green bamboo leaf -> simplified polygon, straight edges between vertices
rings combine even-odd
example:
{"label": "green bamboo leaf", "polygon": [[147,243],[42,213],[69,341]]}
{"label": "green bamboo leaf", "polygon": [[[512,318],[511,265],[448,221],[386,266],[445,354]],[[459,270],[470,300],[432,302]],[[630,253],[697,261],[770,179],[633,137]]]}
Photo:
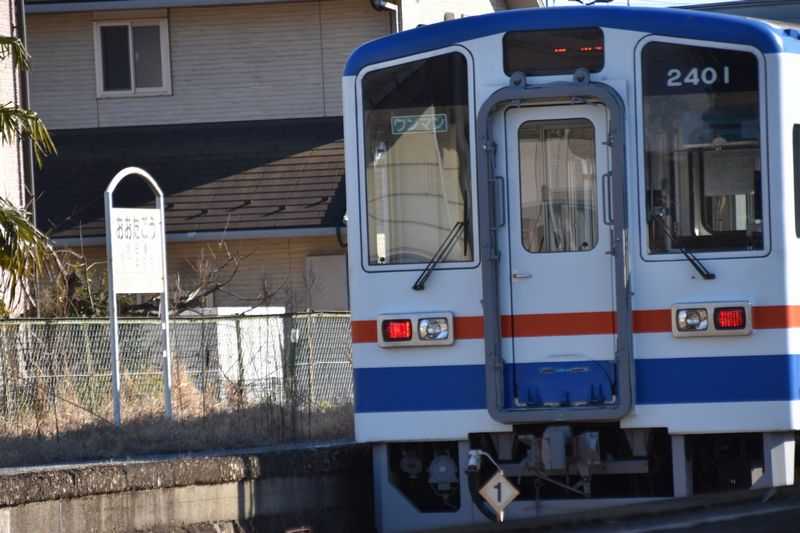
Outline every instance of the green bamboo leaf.
{"label": "green bamboo leaf", "polygon": [[[28,213],[23,209],[17,207],[4,198],[0,197],[0,279],[0,290],[5,310],[17,303],[19,298],[29,293],[30,282],[51,265],[60,266],[49,239],[35,227]],[[37,113],[10,102],[0,104],[0,144],[12,144],[22,137],[30,140],[37,161],[40,166],[44,157],[57,151],[49,133]],[[20,70],[30,69],[31,60],[20,39],[13,37],[0,35],[0,62],[11,61],[14,68]]]}
{"label": "green bamboo leaf", "polygon": [[4,274],[0,280],[0,289],[6,301],[13,302],[25,291],[26,283],[42,272],[55,257],[52,246],[47,237],[34,226],[26,212],[18,208],[5,199],[0,197],[0,268]]}
{"label": "green bamboo leaf", "polygon": [[45,156],[56,153],[56,149],[52,139],[44,124],[36,112],[15,105],[11,103],[0,104],[0,143],[7,144],[13,143],[17,137],[29,138],[33,146],[37,163],[41,166]]}
{"label": "green bamboo leaf", "polygon": [[30,67],[30,57],[25,48],[22,42],[19,38],[0,35],[0,61],[4,60],[9,57],[11,57],[16,67],[21,70],[28,70]]}

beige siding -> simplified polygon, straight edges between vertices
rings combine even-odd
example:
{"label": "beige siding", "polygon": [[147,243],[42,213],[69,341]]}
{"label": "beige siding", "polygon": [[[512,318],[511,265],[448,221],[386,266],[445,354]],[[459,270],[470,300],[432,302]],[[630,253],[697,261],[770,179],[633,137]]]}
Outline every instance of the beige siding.
{"label": "beige siding", "polygon": [[346,61],[352,51],[361,44],[391,32],[391,18],[387,15],[382,15],[370,7],[367,0],[349,1],[343,2],[321,2],[322,13],[323,65],[325,90],[326,116],[337,116],[342,114],[341,78]]}
{"label": "beige siding", "polygon": [[91,14],[77,13],[54,16],[31,16],[27,18],[30,53],[32,57],[31,86],[31,105],[42,117],[51,129],[97,127],[98,121],[93,50]]}
{"label": "beige siding", "polygon": [[[223,293],[218,293],[214,299],[213,306],[235,306],[248,305],[265,290],[272,295],[267,304],[284,306],[291,310],[302,310],[306,308],[309,300],[308,295],[314,288],[310,280],[305,279],[305,257],[311,255],[342,254],[346,252],[338,244],[335,237],[308,237],[287,239],[249,239],[228,242],[229,250],[242,259],[239,270]],[[192,266],[204,247],[207,258],[209,247],[219,253],[216,244],[176,243],[168,247],[169,270],[174,274],[179,274],[190,281],[194,273]]]}
{"label": "beige siding", "polygon": [[512,9],[531,8],[543,7],[544,3],[544,0],[507,0],[506,4],[508,9]]}
{"label": "beige siding", "polygon": [[[216,294],[211,306],[232,306],[265,305],[255,300],[266,290],[271,296],[266,305],[283,306],[290,311],[302,311],[308,306],[310,292],[314,290],[313,280],[306,280],[306,256],[342,254],[346,253],[333,236],[322,237],[252,239],[228,241],[228,247],[232,255],[241,258],[238,271],[224,290]],[[226,252],[215,243],[169,243],[167,249],[170,290],[174,291],[178,278],[183,289],[188,290],[196,286],[198,264],[202,256],[212,264],[220,264],[225,261]],[[85,249],[85,255],[93,261],[105,261],[105,252],[103,246]],[[343,276],[342,283],[348,282]]]}
{"label": "beige siding", "polygon": [[[7,144],[0,144],[0,195],[15,205],[21,206],[23,201],[21,188],[22,174],[20,143],[14,142]],[[0,63],[0,104],[13,103],[19,103],[18,90],[19,79],[16,75],[10,58],[7,58]],[[0,0],[0,35],[8,36],[12,34],[12,17],[13,9],[12,0]]]}
{"label": "beige siding", "polygon": [[330,0],[319,2],[169,9],[169,23],[172,83],[172,96],[96,98],[92,13],[31,15],[29,21],[31,40],[37,52],[47,50],[47,57],[37,62],[32,84],[33,98],[52,127],[56,129],[177,123],[194,123],[341,115],[340,78],[344,62],[352,49],[362,42],[388,33],[389,16],[371,9],[367,0]]}

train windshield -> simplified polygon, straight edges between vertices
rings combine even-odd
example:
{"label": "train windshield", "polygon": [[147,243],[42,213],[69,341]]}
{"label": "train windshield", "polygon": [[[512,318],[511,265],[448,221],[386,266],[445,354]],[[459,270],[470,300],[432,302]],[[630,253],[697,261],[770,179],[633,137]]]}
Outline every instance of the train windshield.
{"label": "train windshield", "polygon": [[760,147],[759,95],[758,90],[759,71],[756,57],[748,52],[657,42],[651,42],[644,47],[642,54],[645,166],[650,253],[662,253],[680,250],[707,251],[758,250],[764,248]]}
{"label": "train windshield", "polygon": [[370,72],[363,77],[364,146],[369,263],[373,265],[427,263],[440,252],[444,262],[472,261],[473,257],[470,222],[471,202],[470,141],[467,64],[462,54],[451,53]]}

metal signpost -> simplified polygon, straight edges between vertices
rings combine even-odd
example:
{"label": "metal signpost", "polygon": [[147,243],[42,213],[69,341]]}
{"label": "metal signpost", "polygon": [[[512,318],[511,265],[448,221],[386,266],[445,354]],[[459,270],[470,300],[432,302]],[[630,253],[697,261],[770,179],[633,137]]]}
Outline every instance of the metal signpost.
{"label": "metal signpost", "polygon": [[[108,262],[109,287],[108,302],[110,322],[110,341],[112,353],[112,379],[114,422],[119,428],[121,421],[119,346],[117,294],[160,293],[160,311],[163,352],[162,362],[163,370],[165,413],[168,418],[172,418],[172,389],[167,276],[165,240],[163,192],[150,174],[138,167],[128,167],[117,173],[107,187],[105,193],[106,246]],[[145,180],[154,194],[156,202],[156,208],[114,208],[113,203],[113,193],[122,180],[134,175]]]}

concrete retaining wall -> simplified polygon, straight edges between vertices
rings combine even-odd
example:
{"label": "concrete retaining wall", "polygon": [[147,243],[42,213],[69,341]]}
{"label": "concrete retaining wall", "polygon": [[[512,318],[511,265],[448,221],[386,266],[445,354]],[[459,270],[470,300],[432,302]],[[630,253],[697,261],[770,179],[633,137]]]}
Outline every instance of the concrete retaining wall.
{"label": "concrete retaining wall", "polygon": [[260,454],[94,466],[31,472],[0,477],[0,533],[46,531],[55,533],[149,531],[179,530],[192,524],[235,522],[257,531],[283,531],[294,528],[310,527],[314,533],[370,531],[373,525],[371,455],[367,446],[354,445],[268,452]]}

